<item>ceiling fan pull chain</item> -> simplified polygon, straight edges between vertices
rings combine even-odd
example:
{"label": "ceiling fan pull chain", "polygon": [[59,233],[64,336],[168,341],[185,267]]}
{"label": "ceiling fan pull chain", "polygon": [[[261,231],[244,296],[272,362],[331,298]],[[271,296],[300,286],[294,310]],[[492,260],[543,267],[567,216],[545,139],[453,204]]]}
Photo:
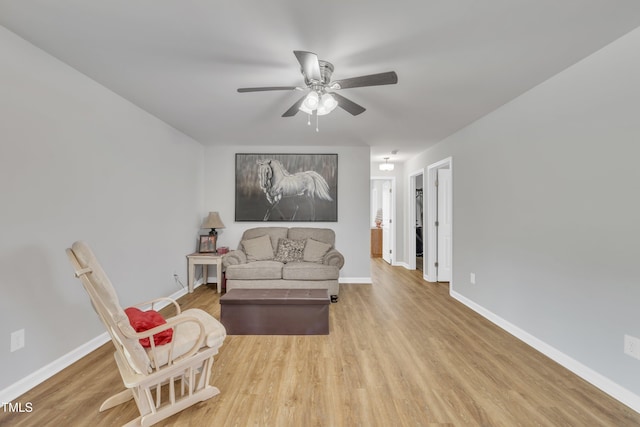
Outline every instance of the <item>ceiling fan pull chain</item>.
{"label": "ceiling fan pull chain", "polygon": [[316,114],[316,132],[319,132],[319,116],[320,115]]}
{"label": "ceiling fan pull chain", "polygon": [[311,123],[311,114],[308,114],[308,123],[307,123],[310,127]]}

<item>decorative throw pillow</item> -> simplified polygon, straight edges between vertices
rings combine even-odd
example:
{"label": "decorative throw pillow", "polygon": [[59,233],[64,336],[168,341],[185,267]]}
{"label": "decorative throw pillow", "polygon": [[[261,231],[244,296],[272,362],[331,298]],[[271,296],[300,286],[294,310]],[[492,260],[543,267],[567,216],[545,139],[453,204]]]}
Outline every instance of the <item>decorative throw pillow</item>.
{"label": "decorative throw pillow", "polygon": [[278,248],[276,256],[273,260],[285,263],[292,262],[302,261],[305,244],[306,240],[297,240],[282,238],[280,238],[278,244]]}
{"label": "decorative throw pillow", "polygon": [[[124,310],[131,325],[136,332],[143,332],[161,325],[166,324],[166,320],[158,312],[154,310],[143,311],[135,307],[130,307]],[[153,335],[155,346],[162,345],[171,342],[173,335],[173,329],[168,329]],[[151,346],[149,338],[144,338],[139,340],[141,345],[147,349]]]}
{"label": "decorative throw pillow", "polygon": [[253,261],[270,260],[274,258],[273,249],[269,235],[265,235],[263,236],[251,239],[243,240],[242,245],[247,256],[247,261]]}
{"label": "decorative throw pillow", "polygon": [[324,255],[331,249],[331,245],[326,243],[322,242],[310,238],[307,239],[303,254],[303,261],[309,262],[322,263]]}

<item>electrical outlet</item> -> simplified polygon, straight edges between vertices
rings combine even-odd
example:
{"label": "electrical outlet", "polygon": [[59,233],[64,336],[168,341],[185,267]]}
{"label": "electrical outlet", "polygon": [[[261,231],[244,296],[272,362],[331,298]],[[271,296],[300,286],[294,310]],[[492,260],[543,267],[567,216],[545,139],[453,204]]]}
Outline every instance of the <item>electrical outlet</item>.
{"label": "electrical outlet", "polygon": [[178,274],[174,272],[173,276],[175,284],[179,287],[182,288],[184,288],[184,286],[182,283]]}
{"label": "electrical outlet", "polygon": [[624,339],[624,353],[628,355],[637,359],[640,359],[640,339],[625,334]]}
{"label": "electrical outlet", "polygon": [[476,284],[476,277],[475,273],[470,273],[470,283],[472,284]]}
{"label": "electrical outlet", "polygon": [[26,330],[22,329],[11,333],[11,342],[10,351],[13,352],[18,350],[24,347],[25,345],[25,331]]}

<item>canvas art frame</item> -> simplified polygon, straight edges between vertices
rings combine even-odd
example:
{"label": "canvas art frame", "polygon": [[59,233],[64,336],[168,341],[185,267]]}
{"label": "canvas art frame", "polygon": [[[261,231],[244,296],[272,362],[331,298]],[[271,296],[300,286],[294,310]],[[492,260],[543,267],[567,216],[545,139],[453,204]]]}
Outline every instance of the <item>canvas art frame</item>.
{"label": "canvas art frame", "polygon": [[337,198],[338,194],[338,154],[262,153],[237,153],[235,161],[235,221],[274,222],[337,222],[338,218]]}

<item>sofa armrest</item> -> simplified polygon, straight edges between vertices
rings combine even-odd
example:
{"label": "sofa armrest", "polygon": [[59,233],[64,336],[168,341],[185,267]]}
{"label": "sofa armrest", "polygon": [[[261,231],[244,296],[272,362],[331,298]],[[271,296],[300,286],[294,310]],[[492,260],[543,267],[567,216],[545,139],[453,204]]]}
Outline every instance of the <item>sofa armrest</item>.
{"label": "sofa armrest", "polygon": [[323,259],[323,264],[336,266],[340,269],[344,266],[344,258],[342,254],[336,249],[332,247],[325,255]]}
{"label": "sofa armrest", "polygon": [[230,265],[243,264],[247,263],[247,259],[246,255],[243,251],[239,250],[233,250],[222,256],[222,261],[224,269],[225,268]]}

